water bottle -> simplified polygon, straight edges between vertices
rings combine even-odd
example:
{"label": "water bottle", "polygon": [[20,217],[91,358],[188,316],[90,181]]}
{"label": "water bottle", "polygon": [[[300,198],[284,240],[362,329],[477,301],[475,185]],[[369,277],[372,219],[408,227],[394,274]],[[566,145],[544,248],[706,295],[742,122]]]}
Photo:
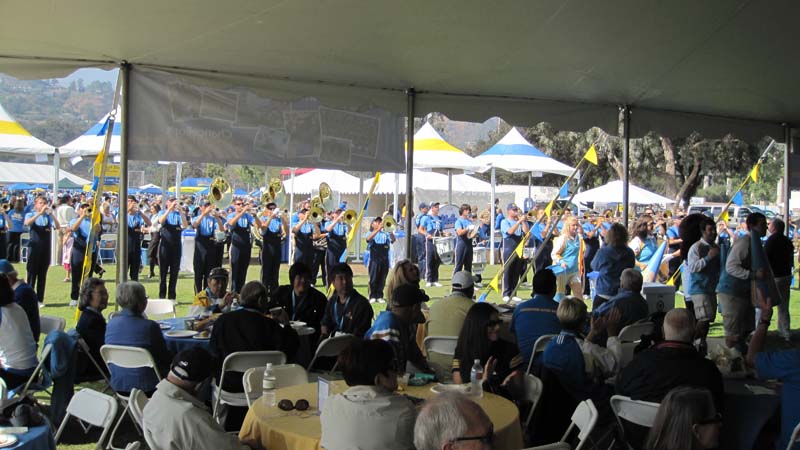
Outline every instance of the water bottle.
{"label": "water bottle", "polygon": [[266,405],[271,407],[276,405],[276,398],[275,394],[276,378],[273,373],[272,367],[272,363],[267,363],[265,368],[263,377],[262,382],[262,395],[263,401]]}
{"label": "water bottle", "polygon": [[475,359],[471,371],[471,395],[479,398],[482,397],[482,386],[484,370],[482,365],[479,359]]}

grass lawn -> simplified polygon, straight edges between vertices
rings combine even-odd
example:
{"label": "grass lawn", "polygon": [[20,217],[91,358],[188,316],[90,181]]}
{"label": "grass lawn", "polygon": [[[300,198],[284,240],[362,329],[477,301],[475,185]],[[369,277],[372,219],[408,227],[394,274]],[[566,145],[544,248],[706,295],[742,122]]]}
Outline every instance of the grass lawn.
{"label": "grass lawn", "polygon": [[[45,302],[45,307],[40,310],[40,314],[62,317],[67,320],[67,329],[73,328],[76,322],[75,315],[75,308],[69,306],[70,283],[62,281],[65,275],[63,267],[58,266],[49,268]],[[79,426],[74,421],[68,427],[58,448],[62,449],[91,449],[100,435],[97,430],[85,436]],[[178,316],[186,314],[193,298],[193,276],[189,274],[181,274],[177,287]],[[449,292],[452,267],[443,265],[440,269],[442,287],[424,288],[433,300],[440,298]],[[355,289],[366,297],[368,293],[368,280],[366,268],[361,264],[353,263]],[[109,307],[105,313],[114,311],[115,288],[114,277],[116,265],[105,265],[107,285],[110,294]],[[117,446],[124,441],[143,440],[134,431],[128,419],[118,433]],[[158,292],[158,278],[147,279],[149,268],[146,267],[140,280],[147,290],[150,297],[156,297]],[[800,318],[800,292],[792,289],[791,314],[795,328]],[[251,264],[248,273],[248,280],[259,279],[260,267],[256,264]],[[718,314],[717,322],[712,326],[710,336],[722,336],[721,318]],[[483,276],[484,282],[488,282],[500,266],[487,266]],[[773,335],[769,341],[770,348],[784,348],[789,346]],[[281,284],[288,284],[288,268],[284,265],[281,271]],[[501,296],[493,292],[487,297],[490,302],[501,302]],[[25,276],[25,264],[15,264],[15,268],[20,272],[21,277]],[[381,304],[373,304],[376,315],[386,307]],[[676,296],[676,307],[684,307],[682,296]],[[774,331],[777,327],[777,313],[769,330]],[[90,384],[84,385],[102,391],[102,385]],[[48,400],[42,396],[38,396],[42,404],[49,404]],[[520,297],[525,292],[529,293],[529,288],[520,288]]]}

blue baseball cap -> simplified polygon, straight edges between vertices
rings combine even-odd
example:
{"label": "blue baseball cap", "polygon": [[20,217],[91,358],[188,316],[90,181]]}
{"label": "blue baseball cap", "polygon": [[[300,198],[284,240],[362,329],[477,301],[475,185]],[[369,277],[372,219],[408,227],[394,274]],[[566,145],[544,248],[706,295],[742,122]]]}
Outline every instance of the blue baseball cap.
{"label": "blue baseball cap", "polygon": [[425,209],[429,208],[428,204],[424,202],[423,202],[419,204],[419,209]]}
{"label": "blue baseball cap", "polygon": [[14,272],[14,268],[12,264],[6,259],[0,259],[0,273],[6,273]]}
{"label": "blue baseball cap", "polygon": [[508,204],[506,210],[510,210],[514,209],[515,210],[519,209],[517,205],[513,202]]}
{"label": "blue baseball cap", "polygon": [[345,201],[341,201],[339,205],[339,209],[343,209],[341,210],[347,209],[347,202]]}

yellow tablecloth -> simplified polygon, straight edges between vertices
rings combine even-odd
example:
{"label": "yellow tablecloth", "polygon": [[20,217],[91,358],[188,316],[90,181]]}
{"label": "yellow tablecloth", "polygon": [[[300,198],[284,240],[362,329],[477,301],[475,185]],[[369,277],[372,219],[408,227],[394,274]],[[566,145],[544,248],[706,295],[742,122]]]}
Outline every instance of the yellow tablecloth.
{"label": "yellow tablecloth", "polygon": [[[295,411],[285,412],[276,407],[266,407],[259,398],[247,413],[239,435],[241,440],[252,447],[273,450],[313,450],[320,449],[321,424],[318,412],[317,383],[310,383],[276,390],[276,401],[288,399],[294,402],[302,398],[308,400],[310,407],[308,411],[302,412]],[[505,398],[486,392],[478,402],[493,422],[495,434],[495,450],[516,450],[523,447],[523,442],[517,407]],[[419,387],[408,386],[405,392],[413,397],[426,398],[433,396],[429,385]],[[334,394],[343,392],[348,388],[343,381],[335,381],[333,388]]]}

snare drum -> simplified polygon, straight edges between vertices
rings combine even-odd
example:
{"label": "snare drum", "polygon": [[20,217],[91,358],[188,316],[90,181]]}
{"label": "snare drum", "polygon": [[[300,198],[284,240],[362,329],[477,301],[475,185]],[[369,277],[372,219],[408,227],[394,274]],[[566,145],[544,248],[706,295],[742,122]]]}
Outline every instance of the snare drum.
{"label": "snare drum", "polygon": [[531,259],[534,257],[536,249],[534,248],[525,247],[524,249],[523,247],[523,258],[526,259]]}
{"label": "snare drum", "polygon": [[488,259],[488,255],[487,248],[483,247],[473,247],[473,265],[486,263]]}
{"label": "snare drum", "polygon": [[455,237],[434,237],[434,243],[437,253],[441,256],[446,254],[453,253],[455,244]]}

